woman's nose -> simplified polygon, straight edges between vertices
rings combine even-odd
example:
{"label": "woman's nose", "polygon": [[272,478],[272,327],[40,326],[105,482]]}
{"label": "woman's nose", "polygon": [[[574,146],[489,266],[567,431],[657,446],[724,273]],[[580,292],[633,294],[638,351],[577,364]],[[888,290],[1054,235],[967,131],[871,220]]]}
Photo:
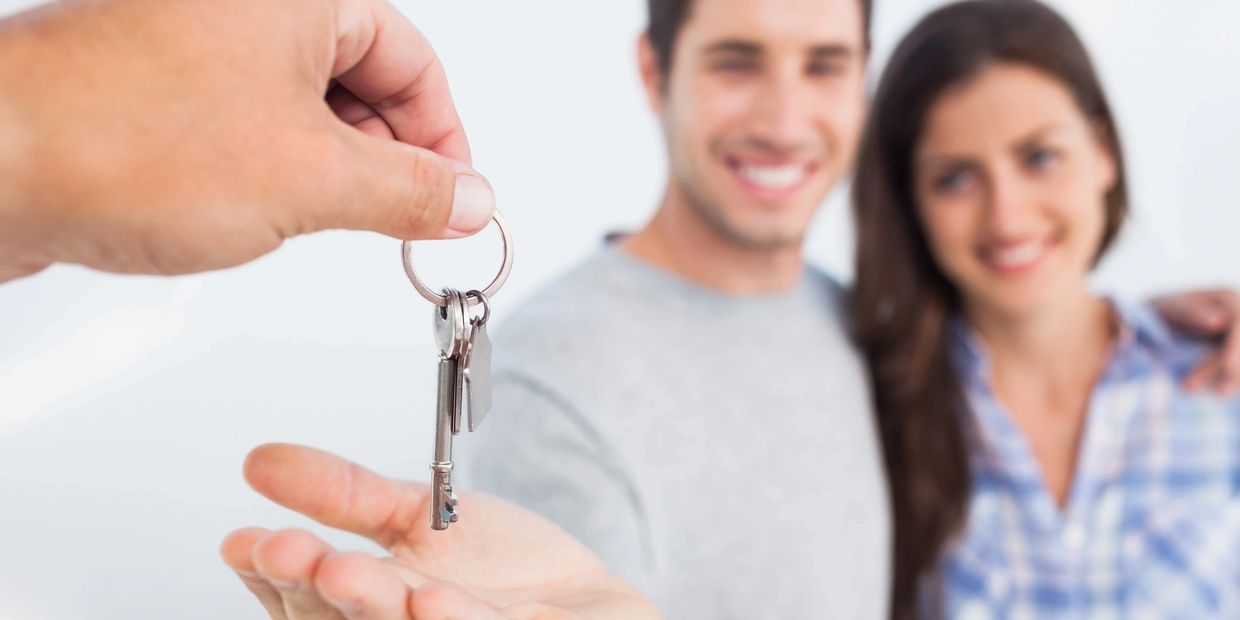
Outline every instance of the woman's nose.
{"label": "woman's nose", "polygon": [[1002,170],[994,170],[990,175],[990,181],[987,194],[986,215],[991,232],[1006,236],[1020,234],[1036,213],[1036,202],[1034,193],[1027,183],[1011,172]]}

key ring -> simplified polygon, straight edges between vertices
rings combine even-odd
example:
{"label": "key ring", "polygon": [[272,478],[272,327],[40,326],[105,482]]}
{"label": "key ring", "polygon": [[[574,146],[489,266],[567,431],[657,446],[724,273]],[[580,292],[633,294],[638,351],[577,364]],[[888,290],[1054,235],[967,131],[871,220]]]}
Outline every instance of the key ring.
{"label": "key ring", "polygon": [[[504,253],[504,258],[499,271],[494,279],[480,294],[467,297],[465,302],[470,308],[495,295],[505,282],[511,270],[513,259],[513,245],[504,219],[498,210],[494,210],[492,219],[499,229]],[[448,297],[431,289],[420,280],[415,271],[412,262],[412,242],[405,240],[402,244],[402,262],[406,275],[419,294],[432,303],[441,307],[446,307],[449,303]]]}
{"label": "key ring", "polygon": [[476,290],[471,290],[461,296],[468,303],[469,298],[477,298],[479,303],[483,306],[484,311],[482,316],[476,319],[470,320],[477,320],[477,324],[481,325],[485,325],[489,319],[491,311],[490,310],[489,300],[486,294]]}

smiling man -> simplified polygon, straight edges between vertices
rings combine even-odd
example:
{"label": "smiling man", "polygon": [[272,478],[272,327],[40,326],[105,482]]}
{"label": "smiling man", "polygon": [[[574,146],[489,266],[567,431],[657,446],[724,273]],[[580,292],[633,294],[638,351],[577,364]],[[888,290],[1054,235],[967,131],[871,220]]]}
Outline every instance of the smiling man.
{"label": "smiling man", "polygon": [[495,404],[486,429],[461,449],[457,477],[464,487],[494,493],[547,515],[600,554],[608,567],[652,597],[668,618],[882,618],[887,598],[889,525],[883,478],[862,363],[846,337],[840,287],[804,261],[801,243],[814,214],[835,182],[848,173],[864,117],[869,2],[856,0],[650,0],[650,27],[639,43],[639,63],[648,98],[666,137],[668,185],[655,215],[640,231],[610,240],[597,253],[514,312],[497,338]]}

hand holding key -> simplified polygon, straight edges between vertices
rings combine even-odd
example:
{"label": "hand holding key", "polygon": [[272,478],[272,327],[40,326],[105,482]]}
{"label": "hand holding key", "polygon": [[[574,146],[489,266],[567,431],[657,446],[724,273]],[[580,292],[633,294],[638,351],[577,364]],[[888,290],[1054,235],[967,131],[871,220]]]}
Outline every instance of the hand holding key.
{"label": "hand holding key", "polygon": [[461,493],[460,504],[469,509],[469,517],[445,532],[434,532],[425,526],[432,493],[427,484],[392,481],[335,456],[309,448],[286,445],[265,445],[252,452],[245,463],[245,477],[251,486],[270,499],[328,526],[366,536],[392,553],[382,559],[367,554],[339,552],[304,530],[240,529],[224,539],[220,552],[275,620],[405,619],[490,618],[554,618],[638,620],[660,617],[652,603],[609,572],[591,552],[557,526],[515,505],[481,494]]}
{"label": "hand holding key", "polygon": [[54,262],[75,263],[118,273],[181,274],[242,264],[278,247],[286,238],[328,228],[372,230],[403,239],[456,238],[485,226],[495,201],[489,184],[469,167],[470,150],[441,65],[426,38],[386,0],[101,0],[49,4],[0,21],[0,282],[39,271]]}

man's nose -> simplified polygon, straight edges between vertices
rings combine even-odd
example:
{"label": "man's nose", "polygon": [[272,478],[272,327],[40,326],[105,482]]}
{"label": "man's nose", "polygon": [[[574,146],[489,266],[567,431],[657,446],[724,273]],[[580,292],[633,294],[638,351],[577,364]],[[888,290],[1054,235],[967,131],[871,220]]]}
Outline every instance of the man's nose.
{"label": "man's nose", "polygon": [[812,117],[813,103],[812,92],[800,77],[784,73],[772,75],[766,80],[756,98],[754,109],[754,122],[752,126],[755,138],[770,145],[774,148],[784,151],[801,149],[814,140]]}

